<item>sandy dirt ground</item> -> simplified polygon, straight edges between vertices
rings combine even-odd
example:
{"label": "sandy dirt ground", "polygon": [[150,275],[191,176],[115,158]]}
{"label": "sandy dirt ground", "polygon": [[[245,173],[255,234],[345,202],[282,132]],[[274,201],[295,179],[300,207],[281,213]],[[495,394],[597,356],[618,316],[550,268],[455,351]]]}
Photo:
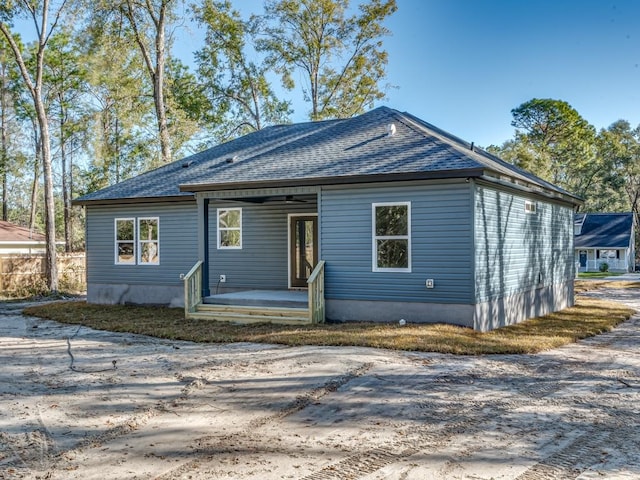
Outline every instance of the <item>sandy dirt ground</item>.
{"label": "sandy dirt ground", "polygon": [[[247,344],[205,345],[161,340],[143,336],[104,332],[21,316],[19,306],[3,304],[0,313],[0,479],[297,479],[318,480],[341,479],[640,479],[640,317],[635,317],[608,334],[541,354],[464,357],[438,354],[404,353],[362,348],[292,347]],[[605,291],[597,295],[618,299],[640,309],[640,299],[620,291]]]}

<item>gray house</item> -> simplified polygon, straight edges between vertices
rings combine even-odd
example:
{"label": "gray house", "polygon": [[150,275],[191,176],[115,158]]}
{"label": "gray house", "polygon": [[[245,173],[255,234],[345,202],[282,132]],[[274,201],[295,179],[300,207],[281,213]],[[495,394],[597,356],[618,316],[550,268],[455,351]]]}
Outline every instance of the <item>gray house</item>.
{"label": "gray house", "polygon": [[573,213],[580,200],[569,193],[507,163],[411,115],[382,106],[355,118],[269,127],[80,198],[75,202],[86,207],[88,301],[99,303],[147,303],[185,305],[186,316],[206,318],[281,321],[366,320],[372,321],[445,322],[484,331],[573,305]]}
{"label": "gray house", "polygon": [[575,247],[575,261],[580,272],[598,272],[602,265],[606,263],[608,271],[625,272],[635,271],[635,233],[633,213],[627,213],[584,213],[576,214],[574,219]]}

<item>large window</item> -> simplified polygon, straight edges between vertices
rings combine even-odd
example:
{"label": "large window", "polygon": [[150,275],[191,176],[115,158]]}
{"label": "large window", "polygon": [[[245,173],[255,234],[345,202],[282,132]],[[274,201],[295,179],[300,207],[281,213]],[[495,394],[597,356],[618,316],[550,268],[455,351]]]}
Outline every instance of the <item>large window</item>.
{"label": "large window", "polygon": [[410,201],[400,203],[377,203],[372,205],[373,229],[373,271],[411,272],[411,222]]}
{"label": "large window", "polygon": [[135,219],[131,218],[120,218],[115,220],[115,264],[136,264],[135,247]]}
{"label": "large window", "polygon": [[242,249],[242,208],[219,208],[217,211],[217,243],[218,249]]}
{"label": "large window", "polygon": [[159,265],[159,218],[154,218],[142,217],[137,219],[135,218],[119,218],[115,219],[115,263],[123,265]]}
{"label": "large window", "polygon": [[142,265],[155,265],[159,263],[159,239],[158,218],[138,218],[138,250],[139,254],[138,263]]}

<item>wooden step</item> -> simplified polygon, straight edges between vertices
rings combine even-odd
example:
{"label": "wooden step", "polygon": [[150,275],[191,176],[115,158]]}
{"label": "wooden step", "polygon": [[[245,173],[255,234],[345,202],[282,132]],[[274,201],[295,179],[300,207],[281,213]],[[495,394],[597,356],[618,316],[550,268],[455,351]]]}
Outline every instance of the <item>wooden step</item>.
{"label": "wooden step", "polygon": [[278,324],[310,324],[308,309],[302,308],[266,307],[259,307],[201,304],[196,307],[196,311],[188,315],[192,318],[207,319],[221,321],[226,321],[243,324],[268,322]]}
{"label": "wooden step", "polygon": [[239,306],[231,305],[201,304],[197,306],[197,311],[235,314],[250,315],[283,317],[293,317],[308,316],[308,308],[276,307]]}

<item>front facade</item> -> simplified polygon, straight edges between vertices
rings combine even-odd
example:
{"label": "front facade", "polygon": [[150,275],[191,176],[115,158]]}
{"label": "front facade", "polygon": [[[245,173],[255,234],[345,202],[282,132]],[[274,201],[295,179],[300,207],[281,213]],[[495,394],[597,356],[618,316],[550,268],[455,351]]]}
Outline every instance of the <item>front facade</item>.
{"label": "front facade", "polygon": [[584,213],[576,214],[574,221],[575,245],[575,259],[576,267],[579,272],[596,272],[600,271],[623,272],[631,272],[635,270],[635,230],[633,214],[629,213]]}
{"label": "front facade", "polygon": [[[485,331],[563,308],[573,304],[573,208],[580,200],[412,117],[383,107],[354,119],[282,127],[281,132],[259,132],[163,168],[140,180],[80,199],[87,212],[88,301],[100,303],[184,303],[185,295],[181,277],[198,261],[202,262],[202,296],[206,297],[241,291],[293,291],[306,288],[308,279],[321,259],[324,266],[325,317],[334,321],[435,322],[456,324]],[[137,184],[154,190],[154,176],[181,186],[156,198],[144,191],[133,197]],[[273,172],[275,162],[287,163],[286,170]]]}

